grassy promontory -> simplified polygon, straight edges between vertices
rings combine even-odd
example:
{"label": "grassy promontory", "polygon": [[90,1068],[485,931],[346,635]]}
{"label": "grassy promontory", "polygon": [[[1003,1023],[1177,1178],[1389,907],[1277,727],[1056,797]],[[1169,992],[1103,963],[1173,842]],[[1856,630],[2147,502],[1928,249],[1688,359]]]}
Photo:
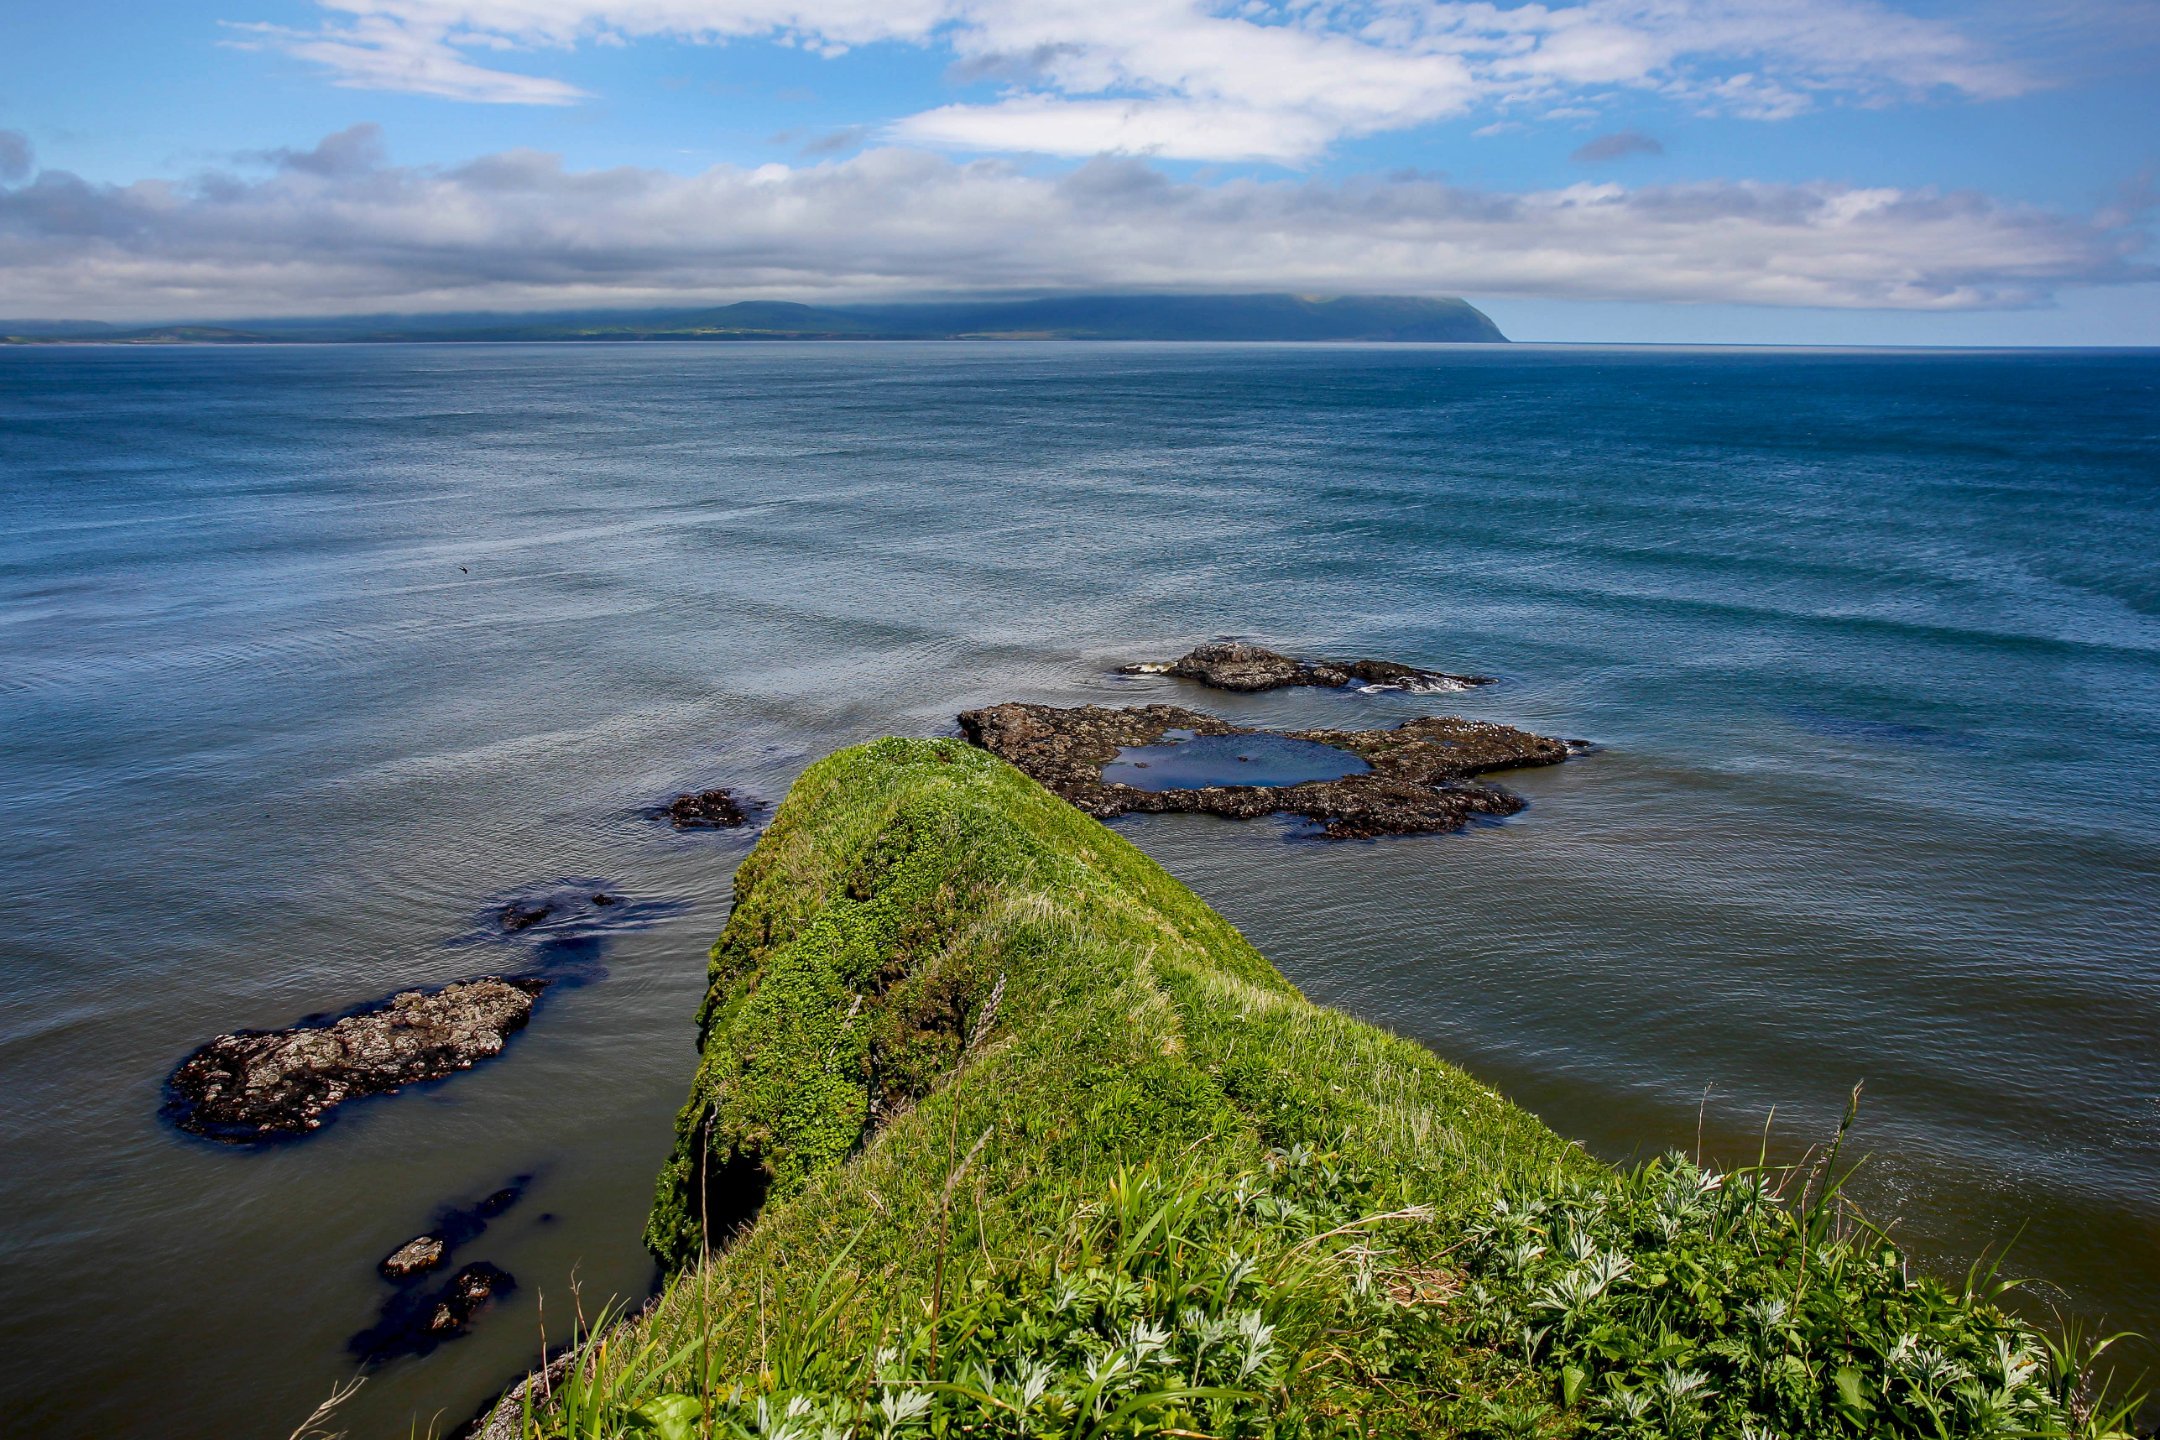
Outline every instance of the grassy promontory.
{"label": "grassy promontory", "polygon": [[1305,1000],[1229,924],[1127,842],[997,759],[957,741],[887,739],[836,754],[806,771],[738,876],[734,913],[713,952],[701,1062],[647,1231],[671,1278],[650,1312],[602,1331],[519,1417],[528,1435],[691,1437],[1477,1435],[1955,1436],[2105,1433],[2110,1423],[2080,1396],[2082,1360],[2001,1313],[1982,1290],[1911,1276],[1893,1247],[1824,1199],[1832,1169],[1711,1173],[1676,1158],[1618,1174],[1422,1047]]}

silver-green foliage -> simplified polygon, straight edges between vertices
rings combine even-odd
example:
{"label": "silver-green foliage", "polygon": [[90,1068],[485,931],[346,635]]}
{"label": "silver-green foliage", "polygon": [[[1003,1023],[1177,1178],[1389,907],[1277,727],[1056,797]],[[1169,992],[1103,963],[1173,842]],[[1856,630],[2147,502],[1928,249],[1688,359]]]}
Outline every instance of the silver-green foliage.
{"label": "silver-green foliage", "polygon": [[2066,1364],[2035,1331],[1991,1304],[1910,1270],[1886,1236],[1849,1216],[1834,1226],[1832,1203],[1815,1196],[1790,1205],[1777,1194],[1781,1177],[1759,1166],[1720,1174],[1675,1155],[1598,1183],[1565,1182],[1546,1192],[1499,1198],[1464,1244],[1466,1332],[1556,1376],[1559,1400],[1581,1412],[1592,1435],[1672,1437],[1978,1437],[2108,1433],[2119,1419],[2081,1394],[2083,1365]]}

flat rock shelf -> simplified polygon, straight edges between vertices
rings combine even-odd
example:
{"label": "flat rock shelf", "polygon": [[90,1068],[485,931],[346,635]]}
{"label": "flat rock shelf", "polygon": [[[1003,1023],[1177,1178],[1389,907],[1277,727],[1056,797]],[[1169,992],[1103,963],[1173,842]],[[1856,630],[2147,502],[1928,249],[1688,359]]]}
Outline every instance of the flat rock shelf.
{"label": "flat rock shelf", "polygon": [[[962,713],[957,719],[968,741],[1008,761],[1083,811],[1102,819],[1128,813],[1204,813],[1243,819],[1281,812],[1312,820],[1326,839],[1455,832],[1477,816],[1500,817],[1519,812],[1527,802],[1498,787],[1474,782],[1472,777],[1498,770],[1561,763],[1577,750],[1574,743],[1494,723],[1451,717],[1416,718],[1392,729],[1265,731],[1236,726],[1215,716],[1171,705],[1066,708],[1011,702]],[[1344,751],[1370,767],[1361,772],[1285,785],[1209,785],[1149,790],[1104,777],[1104,768],[1129,749],[1158,746],[1180,731],[1195,737],[1253,736],[1311,743]]]}
{"label": "flat rock shelf", "polygon": [[526,1025],[545,979],[489,977],[451,984],[431,993],[412,991],[329,1024],[302,1025],[279,1031],[239,1031],[212,1039],[182,1062],[169,1081],[171,1119],[183,1129],[231,1144],[304,1135],[320,1127],[333,1109],[350,1100],[453,1074],[501,1052],[508,1036]]}

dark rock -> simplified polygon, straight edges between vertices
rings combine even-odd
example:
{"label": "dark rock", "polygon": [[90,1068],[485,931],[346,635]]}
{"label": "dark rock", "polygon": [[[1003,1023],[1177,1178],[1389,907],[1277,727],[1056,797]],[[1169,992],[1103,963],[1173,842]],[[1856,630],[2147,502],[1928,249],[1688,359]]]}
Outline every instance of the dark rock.
{"label": "dark rock", "polygon": [[[581,1343],[551,1347],[544,1363],[485,1403],[466,1425],[450,1432],[449,1440],[520,1440],[527,1433],[524,1417],[529,1396],[536,1404],[558,1386],[574,1367],[607,1342],[609,1331],[587,1336]],[[622,1313],[619,1323],[627,1327],[650,1317],[660,1306],[665,1291],[651,1294],[643,1304]]]}
{"label": "dark rock", "polygon": [[514,1277],[488,1262],[477,1262],[461,1269],[437,1297],[427,1316],[427,1330],[438,1336],[463,1330],[474,1314],[491,1299],[514,1288]]}
{"label": "dark rock", "polygon": [[529,903],[513,901],[505,906],[501,913],[501,923],[505,930],[516,932],[528,929],[549,917],[554,911],[554,905],[544,902]]}
{"label": "dark rock", "polygon": [[679,829],[712,828],[737,828],[749,822],[749,815],[732,794],[722,787],[699,792],[677,795],[665,808],[666,817]]}
{"label": "dark rock", "polygon": [[236,1143],[306,1133],[320,1127],[327,1112],[346,1101],[445,1076],[502,1052],[507,1036],[525,1026],[545,980],[490,977],[448,985],[435,992],[405,991],[381,1005],[328,1024],[268,1032],[243,1031],[216,1037],[185,1059],[170,1078],[176,1124],[212,1138]]}
{"label": "dark rock", "polygon": [[462,1429],[452,1432],[449,1440],[523,1440],[528,1433],[525,1418],[527,1407],[537,1409],[568,1374],[572,1365],[586,1357],[589,1352],[586,1346],[564,1346],[541,1367],[531,1372],[485,1404]]}
{"label": "dark rock", "polygon": [[1125,674],[1167,674],[1229,691],[1254,692],[1301,686],[1339,687],[1351,685],[1426,693],[1457,691],[1491,683],[1492,677],[1439,672],[1378,659],[1340,661],[1299,659],[1244,642],[1223,639],[1204,644],[1172,662],[1131,664],[1120,669]]}
{"label": "dark rock", "polygon": [[503,1215],[522,1198],[534,1176],[525,1174],[513,1177],[511,1183],[466,1206],[444,1206],[437,1209],[430,1226],[431,1233],[441,1236],[452,1251],[470,1242],[486,1230],[489,1222]]}
{"label": "dark rock", "polygon": [[491,1300],[516,1289],[514,1276],[490,1263],[480,1262],[461,1267],[442,1289],[428,1293],[404,1290],[392,1296],[376,1324],[350,1338],[347,1348],[372,1366],[398,1357],[422,1355],[463,1334],[474,1316]]}
{"label": "dark rock", "polygon": [[444,1239],[431,1234],[417,1237],[407,1242],[381,1261],[378,1268],[384,1276],[395,1279],[407,1278],[434,1268],[442,1263],[447,1252]]}
{"label": "dark rock", "polygon": [[[438,1207],[430,1221],[428,1231],[407,1243],[380,1262],[379,1269],[386,1278],[400,1281],[438,1267],[486,1231],[490,1221],[504,1214],[521,1199],[533,1175],[524,1174],[513,1177],[512,1182],[468,1206],[445,1205]],[[409,1297],[393,1302],[392,1308],[410,1310]]]}
{"label": "dark rock", "polygon": [[[1496,787],[1475,783],[1470,777],[1497,770],[1559,763],[1570,757],[1567,742],[1498,724],[1450,717],[1426,717],[1385,730],[1259,732],[1183,707],[1157,705],[1120,709],[1007,703],[963,713],[958,720],[969,741],[1007,760],[1079,808],[1101,819],[1127,813],[1206,813],[1241,819],[1279,812],[1316,821],[1325,837],[1339,839],[1458,830],[1474,816],[1506,816],[1520,811],[1526,802]],[[1228,786],[1150,791],[1102,780],[1102,769],[1122,748],[1158,744],[1173,729],[1204,735],[1288,734],[1290,738],[1334,746],[1365,759],[1371,770],[1337,779],[1274,787]]]}

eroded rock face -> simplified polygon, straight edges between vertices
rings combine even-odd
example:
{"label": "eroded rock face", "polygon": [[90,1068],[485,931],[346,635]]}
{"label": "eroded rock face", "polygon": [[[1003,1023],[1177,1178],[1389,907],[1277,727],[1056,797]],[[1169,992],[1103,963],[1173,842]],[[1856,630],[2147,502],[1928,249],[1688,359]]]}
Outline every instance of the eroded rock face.
{"label": "eroded rock face", "polygon": [[[1070,708],[1008,703],[963,713],[958,720],[968,740],[1010,762],[1085,812],[1103,819],[1126,813],[1205,813],[1243,819],[1284,812],[1312,819],[1328,839],[1456,831],[1477,815],[1506,816],[1525,807],[1521,798],[1470,777],[1502,769],[1560,763],[1572,754],[1569,742],[1493,723],[1449,717],[1416,718],[1390,730],[1262,732],[1236,726],[1212,715],[1164,704],[1118,709],[1093,706]],[[1371,771],[1336,779],[1275,787],[1228,786],[1150,791],[1102,780],[1101,769],[1123,747],[1155,745],[1173,730],[1205,735],[1287,734],[1291,738],[1334,746],[1364,758]]]}
{"label": "eroded rock face", "polygon": [[274,1032],[238,1032],[215,1038],[185,1059],[171,1077],[176,1123],[198,1134],[233,1143],[306,1133],[320,1127],[327,1113],[345,1101],[448,1075],[502,1052],[507,1036],[524,1027],[546,980],[489,977],[445,986],[436,992],[405,991],[385,1004],[324,1026],[305,1026]]}
{"label": "eroded rock face", "polygon": [[1439,672],[1377,659],[1340,661],[1299,659],[1242,641],[1226,640],[1204,644],[1173,661],[1124,666],[1121,674],[1167,674],[1229,691],[1254,692],[1301,686],[1340,687],[1352,684],[1425,693],[1456,691],[1491,683],[1492,677]]}
{"label": "eroded rock face", "polygon": [[678,795],[666,806],[665,815],[677,829],[719,828],[736,828],[748,823],[749,816],[739,801],[725,788]]}

